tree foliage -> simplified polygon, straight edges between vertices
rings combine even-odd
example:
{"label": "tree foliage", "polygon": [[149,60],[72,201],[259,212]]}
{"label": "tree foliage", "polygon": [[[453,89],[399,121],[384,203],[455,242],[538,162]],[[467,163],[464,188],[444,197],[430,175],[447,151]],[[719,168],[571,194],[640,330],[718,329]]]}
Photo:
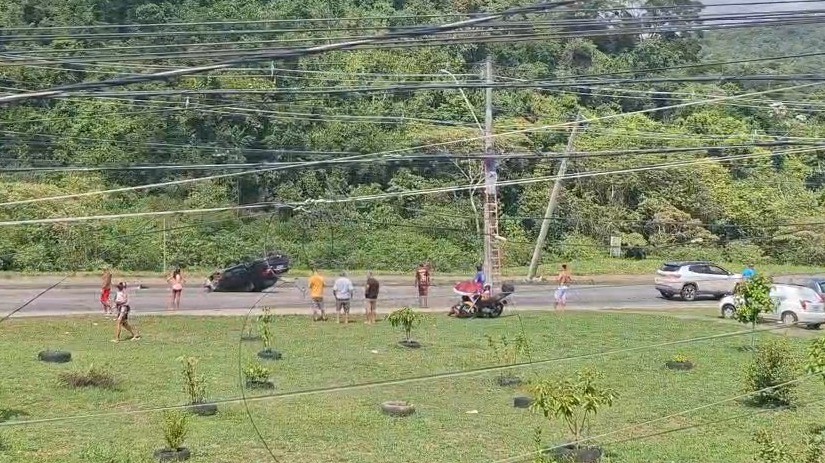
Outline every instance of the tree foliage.
{"label": "tree foliage", "polygon": [[[357,50],[251,65],[243,69],[137,86],[139,90],[178,89],[308,90],[319,93],[215,94],[157,98],[72,98],[20,104],[0,111],[0,158],[6,167],[248,163],[314,161],[427,145],[388,159],[287,169],[161,188],[0,208],[0,221],[228,206],[268,202],[303,204],[308,199],[330,199],[479,183],[481,170],[478,161],[449,159],[449,155],[477,155],[483,149],[476,124],[460,92],[451,90],[324,94],[328,87],[369,87],[452,81],[442,69],[469,80],[480,72],[479,62],[490,53],[498,82],[526,79],[556,81],[579,75],[626,73],[641,80],[617,86],[540,90],[507,87],[493,92],[495,132],[529,129],[495,138],[497,152],[531,154],[501,161],[500,179],[514,180],[553,175],[569,135],[558,127],[580,113],[593,120],[575,142],[576,151],[620,151],[624,156],[583,156],[572,159],[569,172],[601,174],[567,180],[546,246],[548,258],[607,257],[610,236],[631,237],[636,254],[654,258],[720,258],[742,248],[766,261],[817,265],[825,260],[825,234],[819,224],[825,192],[824,156],[819,150],[777,155],[786,147],[760,147],[752,142],[822,138],[825,128],[820,111],[823,93],[782,93],[721,103],[664,109],[680,103],[744,92],[759,83],[644,83],[643,78],[664,75],[675,78],[702,72],[736,72],[736,66],[650,72],[638,70],[692,64],[715,57],[723,43],[734,58],[751,55],[736,50],[738,29],[722,39],[646,26],[628,34],[609,34],[622,21],[667,14],[671,25],[697,25],[700,4],[686,0],[645,0],[637,3],[597,0],[584,8],[558,11],[548,18],[561,21],[559,36],[509,44],[474,43],[414,48]],[[287,252],[301,265],[407,270],[428,259],[440,270],[469,270],[481,257],[481,188],[340,204],[315,204],[300,210],[233,212],[0,228],[0,270],[93,270],[106,262],[124,270],[159,270],[166,264],[217,268],[274,248]],[[129,24],[106,36],[80,26],[52,38],[6,41],[0,45],[4,54],[54,57],[54,66],[0,65],[0,86],[28,90],[97,80],[115,74],[206,63],[213,59],[199,55],[212,42],[225,42],[233,53],[262,48],[255,40],[305,40],[337,34],[305,19],[339,17],[336,26],[383,29],[413,26],[447,14],[498,10],[526,2],[515,0],[304,1],[148,0],[117,2],[98,0],[9,0],[0,5],[0,23],[21,36],[44,33],[31,27]],[[134,171],[0,173],[0,203],[199,177],[200,172],[157,169]],[[501,187],[500,196],[506,266],[526,265],[548,196],[548,182]],[[176,34],[117,35],[149,30],[140,24],[299,19],[291,29],[244,35],[209,26],[175,29]],[[464,91],[479,116],[485,103],[482,89]],[[641,167],[698,160],[705,163],[650,170]],[[133,61],[148,50],[177,56]],[[95,58],[85,65],[69,61],[104,55],[117,56],[119,63]],[[694,152],[656,152],[675,148],[701,148]],[[527,15],[519,21],[548,20],[545,16]],[[754,157],[732,161],[730,155]]]}

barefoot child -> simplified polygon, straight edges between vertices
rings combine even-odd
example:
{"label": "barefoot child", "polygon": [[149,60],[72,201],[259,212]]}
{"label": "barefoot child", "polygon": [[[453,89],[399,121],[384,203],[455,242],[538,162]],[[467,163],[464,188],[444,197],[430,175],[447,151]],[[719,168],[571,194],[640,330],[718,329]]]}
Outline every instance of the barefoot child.
{"label": "barefoot child", "polygon": [[122,328],[124,328],[132,335],[131,340],[135,341],[141,338],[137,329],[133,330],[128,321],[128,316],[130,309],[128,295],[126,292],[126,283],[120,282],[117,286],[117,290],[115,300],[115,307],[118,313],[116,329],[116,335],[112,342],[120,342],[120,336]]}

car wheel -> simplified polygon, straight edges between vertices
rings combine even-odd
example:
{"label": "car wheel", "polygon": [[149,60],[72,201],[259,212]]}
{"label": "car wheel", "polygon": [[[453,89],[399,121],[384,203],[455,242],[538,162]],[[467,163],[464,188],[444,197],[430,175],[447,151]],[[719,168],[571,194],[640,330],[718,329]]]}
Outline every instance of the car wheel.
{"label": "car wheel", "polygon": [[680,294],[683,300],[688,301],[694,301],[696,297],[697,287],[692,284],[688,284],[683,287]]}
{"label": "car wheel", "polygon": [[250,281],[245,286],[245,291],[248,292],[255,292],[256,288],[255,284],[254,283]]}
{"label": "car wheel", "polygon": [[673,295],[673,294],[660,291],[661,296],[665,299],[672,299]]}
{"label": "car wheel", "polygon": [[781,317],[781,320],[783,324],[788,325],[796,324],[798,320],[797,316],[792,312],[784,312]]}
{"label": "car wheel", "polygon": [[730,319],[734,318],[736,311],[736,307],[732,304],[725,304],[722,308],[722,310],[721,310],[723,318]]}

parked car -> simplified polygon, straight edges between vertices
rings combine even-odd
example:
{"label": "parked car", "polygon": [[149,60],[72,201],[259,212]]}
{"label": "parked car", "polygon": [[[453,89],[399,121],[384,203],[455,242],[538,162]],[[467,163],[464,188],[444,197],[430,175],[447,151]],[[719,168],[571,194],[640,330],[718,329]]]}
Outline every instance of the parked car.
{"label": "parked car", "polygon": [[[764,319],[778,320],[787,325],[798,323],[817,329],[825,322],[825,302],[820,294],[810,287],[786,284],[776,284],[771,286],[770,295],[776,307],[774,311],[763,315]],[[728,318],[734,318],[736,308],[740,301],[739,296],[727,295],[720,302],[720,310],[723,317]]]}
{"label": "parked car", "polygon": [[290,261],[288,257],[282,254],[276,253],[260,259],[248,259],[244,262],[212,274],[205,285],[206,291],[227,292],[258,292],[274,286],[283,274],[287,273],[290,268]]}
{"label": "parked car", "polygon": [[686,301],[691,301],[703,296],[708,296],[719,299],[732,293],[737,283],[742,281],[742,274],[734,274],[715,264],[705,261],[690,261],[688,262],[672,262],[666,263],[658,270],[655,279],[655,287],[665,299],[670,299],[677,295]]}
{"label": "parked car", "polygon": [[775,280],[777,283],[804,286],[812,289],[818,294],[823,301],[825,301],[825,278],[821,277],[780,277]]}

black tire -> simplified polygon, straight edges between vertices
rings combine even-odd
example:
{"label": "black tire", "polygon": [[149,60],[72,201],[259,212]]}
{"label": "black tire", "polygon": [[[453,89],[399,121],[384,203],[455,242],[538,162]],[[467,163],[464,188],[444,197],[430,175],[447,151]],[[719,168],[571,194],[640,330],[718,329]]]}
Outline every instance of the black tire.
{"label": "black tire", "polygon": [[685,301],[690,302],[694,301],[696,298],[696,293],[698,288],[693,284],[686,284],[682,289],[680,293],[681,298]]}
{"label": "black tire", "polygon": [[503,312],[504,308],[504,304],[499,303],[494,306],[489,314],[490,318],[497,318],[501,316]]}
{"label": "black tire", "polygon": [[661,291],[660,292],[661,296],[665,299],[669,300],[673,298],[674,294]]}
{"label": "black tire", "polygon": [[736,307],[732,304],[726,304],[722,306],[721,310],[721,314],[723,318],[729,319],[733,319],[735,315],[736,311]]}
{"label": "black tire", "polygon": [[390,416],[400,417],[404,417],[412,415],[415,411],[415,407],[407,402],[393,401],[381,403],[381,408],[384,413]]}
{"label": "black tire", "polygon": [[548,452],[555,457],[556,461],[563,462],[588,463],[595,463],[599,461],[603,453],[601,449],[596,447],[575,447],[571,445],[553,449]]}
{"label": "black tire", "polygon": [[188,407],[188,411],[193,414],[200,416],[212,416],[217,413],[218,409],[216,404],[208,403],[201,403],[199,404],[193,404]]}
{"label": "black tire", "polygon": [[519,397],[515,397],[513,401],[513,406],[516,408],[520,408],[525,409],[530,407],[534,401],[534,398],[521,396]]}
{"label": "black tire", "polygon": [[71,361],[71,353],[63,351],[40,351],[37,358],[41,361],[49,363],[66,363]]}
{"label": "black tire", "polygon": [[499,386],[504,387],[509,387],[518,386],[522,384],[523,382],[521,378],[509,376],[500,376],[496,378],[496,382]]}
{"label": "black tire", "polygon": [[271,360],[279,360],[282,358],[282,354],[280,352],[272,350],[266,350],[258,352],[257,356],[262,359]]}
{"label": "black tire", "polygon": [[820,329],[822,324],[816,323],[818,324],[814,324],[808,325],[808,328],[814,330],[818,330]]}
{"label": "black tire", "polygon": [[246,292],[256,292],[256,286],[254,282],[250,281],[249,282],[248,281],[244,287],[244,288]]}
{"label": "black tire", "polygon": [[421,344],[419,342],[412,340],[408,341],[404,340],[406,341],[399,341],[399,343],[398,344],[402,346],[407,348],[416,349],[421,348]]}
{"label": "black tire", "polygon": [[792,325],[797,323],[798,319],[796,315],[792,312],[788,311],[782,313],[781,318],[782,323],[786,325]]}
{"label": "black tire", "polygon": [[246,384],[247,388],[252,389],[268,389],[266,390],[273,389],[275,387],[273,383],[269,381],[255,381],[247,380]]}
{"label": "black tire", "polygon": [[155,458],[162,462],[185,461],[189,459],[191,455],[190,451],[187,448],[177,449],[178,450],[165,449],[157,450],[154,454]]}

